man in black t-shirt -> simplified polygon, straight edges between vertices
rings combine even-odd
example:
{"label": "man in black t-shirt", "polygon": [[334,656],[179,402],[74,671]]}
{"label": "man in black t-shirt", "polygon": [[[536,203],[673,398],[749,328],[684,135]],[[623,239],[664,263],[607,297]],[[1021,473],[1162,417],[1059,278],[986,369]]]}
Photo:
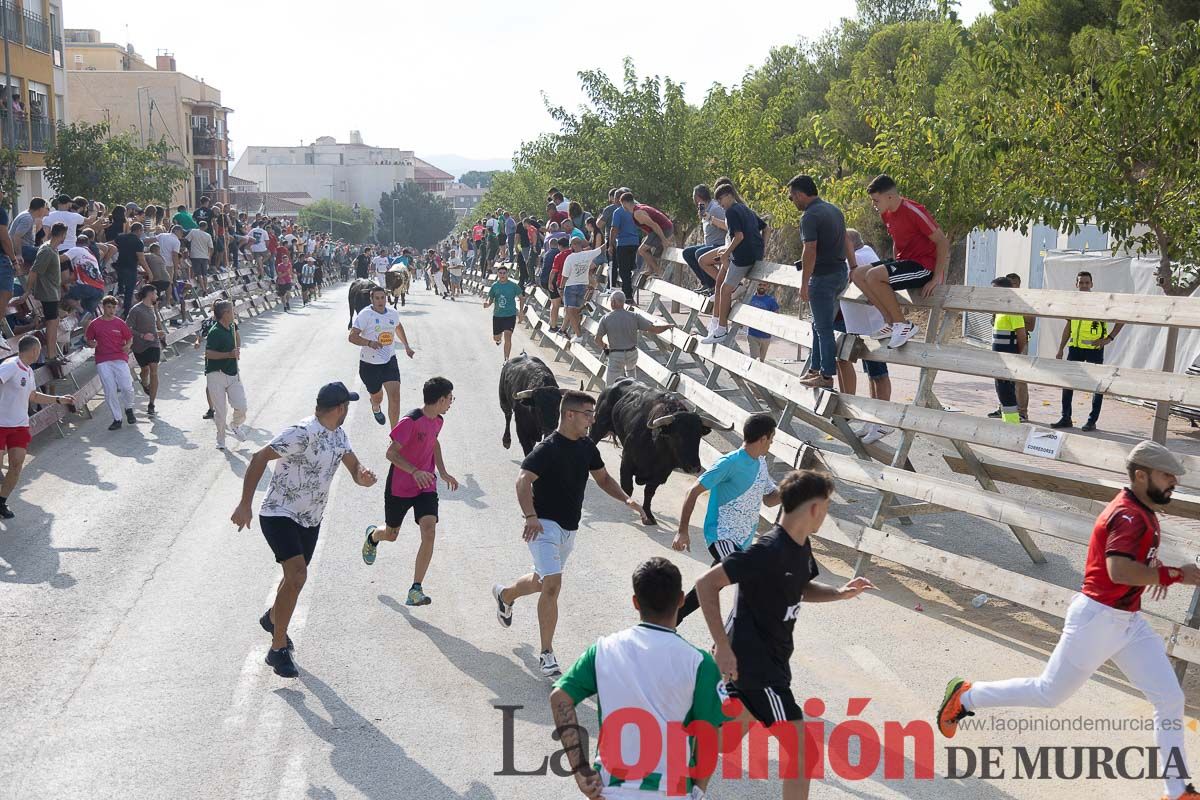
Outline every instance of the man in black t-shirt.
{"label": "man in black t-shirt", "polygon": [[[811,582],[820,574],[812,552],[810,536],[818,531],[826,516],[834,483],[825,473],[796,469],[779,483],[783,514],[778,525],[744,551],[733,552],[696,582],[696,592],[715,645],[714,654],[730,697],[739,700],[744,708],[735,731],[755,719],[768,727],[780,723],[796,727],[780,741],[803,743],[802,713],[791,692],[790,658],[793,651],[793,631],[802,599],[810,603],[852,599],[874,585],[867,579],[859,576],[837,589]],[[780,760],[784,800],[802,800],[808,796],[808,773],[799,767],[798,752]],[[733,583],[738,586],[734,610],[726,627],[720,608],[720,589]]]}
{"label": "man in black t-shirt", "polygon": [[551,647],[558,616],[558,601],[563,567],[572,549],[579,524],[589,474],[606,493],[624,503],[646,524],[645,513],[637,502],[628,497],[606,470],[596,444],[586,435],[594,419],[595,399],[581,391],[564,391],[560,407],[560,420],[557,430],[537,445],[523,461],[516,488],[518,501],[525,517],[523,535],[533,557],[534,570],[509,586],[499,583],[493,585],[493,596],[497,604],[497,616],[503,627],[511,626],[513,602],[520,597],[539,593],[538,614],[541,644],[540,663],[542,673],[549,677],[562,673]]}
{"label": "man in black t-shirt", "polygon": [[118,279],[118,291],[123,299],[123,316],[127,316],[133,305],[133,296],[140,267],[146,280],[150,279],[150,270],[144,254],[145,247],[142,239],[143,227],[140,223],[134,223],[128,233],[121,233],[116,236],[114,242],[117,248],[117,257],[114,264]]}
{"label": "man in black t-shirt", "polygon": [[370,253],[370,248],[366,248],[357,256],[354,262],[355,266],[355,274],[357,279],[367,279],[369,276],[369,270],[371,258]]}

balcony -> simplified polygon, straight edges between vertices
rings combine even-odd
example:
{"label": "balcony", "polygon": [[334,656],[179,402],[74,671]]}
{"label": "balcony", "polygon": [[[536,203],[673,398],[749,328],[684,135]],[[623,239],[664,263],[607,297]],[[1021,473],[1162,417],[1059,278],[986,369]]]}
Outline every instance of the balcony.
{"label": "balcony", "polygon": [[194,128],[192,132],[192,151],[194,155],[212,157],[218,154],[217,144],[218,140],[209,128]]}
{"label": "balcony", "polygon": [[10,0],[0,0],[0,25],[5,37],[12,43],[23,44],[24,40],[22,36],[22,10]]}
{"label": "balcony", "polygon": [[31,116],[29,120],[31,148],[33,152],[45,153],[54,143],[54,135],[55,129],[48,117],[42,116]]}
{"label": "balcony", "polygon": [[51,35],[48,22],[38,14],[26,10],[23,12],[25,43],[27,47],[47,54],[51,53]]}

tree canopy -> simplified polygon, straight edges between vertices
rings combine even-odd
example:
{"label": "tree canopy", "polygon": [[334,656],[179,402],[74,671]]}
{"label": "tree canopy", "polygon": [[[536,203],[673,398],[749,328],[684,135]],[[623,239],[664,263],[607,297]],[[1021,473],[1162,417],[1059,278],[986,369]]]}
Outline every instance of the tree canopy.
{"label": "tree canopy", "polygon": [[434,195],[415,183],[405,183],[392,192],[381,195],[379,215],[376,230],[376,239],[381,242],[390,242],[421,249],[430,247],[440,241],[452,230],[456,220],[455,212],[448,202]]}
{"label": "tree canopy", "polygon": [[334,238],[357,243],[366,241],[370,238],[372,223],[370,211],[361,209],[357,210],[343,203],[326,198],[316,201],[299,212],[298,219],[300,225],[306,229],[318,232],[331,232]]}
{"label": "tree canopy", "polygon": [[73,123],[58,129],[55,143],[45,154],[45,176],[57,192],[99,200],[109,205],[132,201],[168,203],[178,187],[190,178],[191,174],[177,148],[168,144],[164,138],[141,146],[128,131],[111,137],[108,124]]}

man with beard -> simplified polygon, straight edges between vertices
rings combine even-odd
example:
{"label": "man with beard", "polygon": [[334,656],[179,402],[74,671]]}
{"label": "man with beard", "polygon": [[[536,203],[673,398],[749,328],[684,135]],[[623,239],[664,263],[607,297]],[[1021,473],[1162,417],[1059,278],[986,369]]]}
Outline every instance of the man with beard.
{"label": "man with beard", "polygon": [[958,722],[978,709],[1004,707],[1056,707],[1074,694],[1110,658],[1154,706],[1155,740],[1159,751],[1156,762],[1165,780],[1164,799],[1200,798],[1200,793],[1184,781],[1187,775],[1183,732],[1184,694],[1174,673],[1162,639],[1140,614],[1141,597],[1147,587],[1155,587],[1152,596],[1160,599],[1173,582],[1200,586],[1200,568],[1193,564],[1174,567],[1162,565],[1157,556],[1161,532],[1154,508],[1166,506],[1184,469],[1182,462],[1163,445],[1145,440],[1133,448],[1126,460],[1129,482],[1097,517],[1089,545],[1082,589],[1069,606],[1062,635],[1041,676],[973,684],[960,678],[951,679],[938,714],[939,731],[948,738],[955,736]]}
{"label": "man with beard", "polygon": [[307,568],[314,554],[331,484],[339,464],[344,465],[359,486],[370,487],[376,483],[376,475],[359,462],[342,427],[347,416],[350,403],[359,399],[359,395],[348,390],[342,382],[322,386],[317,396],[315,414],[284,430],[254,455],[245,472],[241,501],[230,518],[239,530],[250,527],[252,519],[251,504],[255,491],[270,461],[277,461],[267,494],[260,509],[260,524],[265,537],[283,571],[273,606],[261,616],[259,623],[274,638],[264,661],[281,677],[298,677],[298,671],[292,659],[292,643],[287,635],[287,629],[307,576]]}

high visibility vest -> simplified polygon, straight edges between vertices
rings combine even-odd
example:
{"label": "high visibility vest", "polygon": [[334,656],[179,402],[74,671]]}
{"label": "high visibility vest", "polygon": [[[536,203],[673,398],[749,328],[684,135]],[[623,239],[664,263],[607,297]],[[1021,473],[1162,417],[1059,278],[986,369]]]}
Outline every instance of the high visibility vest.
{"label": "high visibility vest", "polygon": [[1093,343],[1108,336],[1108,323],[1096,320],[1072,319],[1068,321],[1070,326],[1070,336],[1069,343],[1071,347],[1082,349],[1103,349],[1103,345]]}

